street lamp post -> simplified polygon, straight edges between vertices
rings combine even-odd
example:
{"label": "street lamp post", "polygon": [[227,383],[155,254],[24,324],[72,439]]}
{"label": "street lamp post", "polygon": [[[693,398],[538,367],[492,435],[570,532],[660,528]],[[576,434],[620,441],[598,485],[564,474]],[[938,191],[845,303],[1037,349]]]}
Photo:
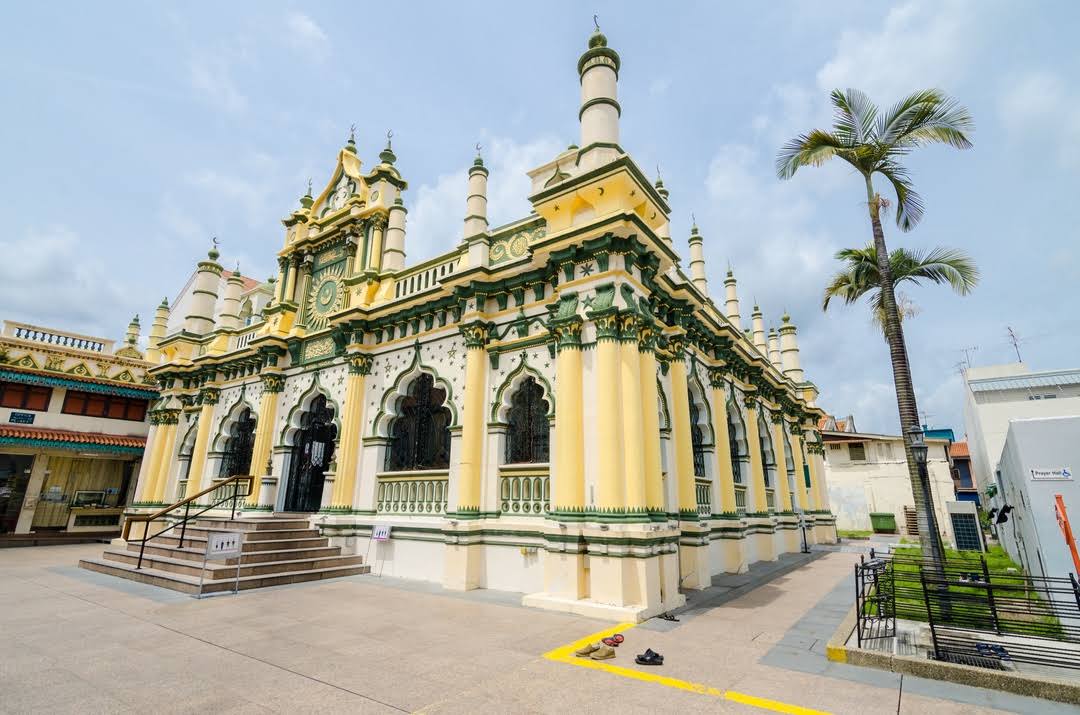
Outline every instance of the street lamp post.
{"label": "street lamp post", "polygon": [[943,615],[947,615],[952,611],[948,598],[947,587],[944,583],[944,559],[929,480],[927,463],[928,459],[928,449],[923,430],[916,424],[907,429],[908,444],[915,462],[924,496],[924,507],[926,512],[927,530],[930,544],[923,545],[924,557],[928,549],[932,565],[931,569],[935,576],[942,581],[937,587],[941,595],[941,607]]}

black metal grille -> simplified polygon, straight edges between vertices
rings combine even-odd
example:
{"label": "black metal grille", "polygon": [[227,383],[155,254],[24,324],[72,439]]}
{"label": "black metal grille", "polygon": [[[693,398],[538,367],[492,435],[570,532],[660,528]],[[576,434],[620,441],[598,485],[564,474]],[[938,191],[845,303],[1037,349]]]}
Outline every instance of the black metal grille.
{"label": "black metal grille", "polygon": [[334,411],[324,395],[318,395],[301,419],[301,428],[296,437],[290,461],[290,472],[284,507],[286,511],[309,512],[320,509],[325,472],[333,457],[337,430],[333,423]]}
{"label": "black metal grille", "polygon": [[387,471],[400,471],[449,468],[451,411],[445,406],[446,391],[435,386],[433,376],[423,373],[410,384],[407,395],[399,399],[397,406],[398,417],[392,423],[390,429],[391,443],[386,455],[385,467]]}
{"label": "black metal grille", "polygon": [[727,425],[728,429],[728,436],[731,458],[731,465],[734,483],[739,484],[743,483],[742,466],[742,459],[746,456],[742,453],[741,446],[736,425],[729,420]]}
{"label": "black metal grille", "polygon": [[236,475],[245,475],[249,474],[256,429],[256,422],[249,409],[245,408],[231,428],[229,436],[225,444],[225,449],[219,472],[219,477],[225,478]]}
{"label": "black metal grille", "polygon": [[704,438],[703,431],[700,424],[700,411],[692,396],[688,394],[691,428],[691,437],[693,457],[694,476],[705,478],[706,475],[705,467]]}
{"label": "black metal grille", "polygon": [[510,463],[533,463],[549,461],[550,428],[547,416],[549,405],[543,397],[543,390],[533,377],[528,377],[522,383],[511,399],[511,406],[508,417],[508,436],[506,442],[505,462]]}
{"label": "black metal grille", "polygon": [[[766,488],[772,488],[772,483],[770,469],[775,463],[770,443],[763,434],[759,436],[759,444],[761,464]],[[763,427],[759,425],[759,430]]]}

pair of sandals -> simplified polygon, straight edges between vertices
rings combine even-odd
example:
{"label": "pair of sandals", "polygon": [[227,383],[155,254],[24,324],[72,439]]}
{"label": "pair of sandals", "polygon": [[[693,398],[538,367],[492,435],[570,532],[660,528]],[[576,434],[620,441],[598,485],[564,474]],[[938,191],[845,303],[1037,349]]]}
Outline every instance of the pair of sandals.
{"label": "pair of sandals", "polygon": [[638,664],[648,666],[659,666],[663,665],[664,657],[650,648],[645,651],[645,653],[637,655],[634,661]]}
{"label": "pair of sandals", "polygon": [[977,653],[984,657],[995,657],[1001,660],[1012,660],[1006,648],[999,644],[990,644],[979,642],[976,645]]}
{"label": "pair of sandals", "polygon": [[576,657],[587,657],[594,660],[603,660],[610,659],[615,657],[615,648],[625,640],[623,634],[615,634],[598,642],[589,644],[575,651]]}

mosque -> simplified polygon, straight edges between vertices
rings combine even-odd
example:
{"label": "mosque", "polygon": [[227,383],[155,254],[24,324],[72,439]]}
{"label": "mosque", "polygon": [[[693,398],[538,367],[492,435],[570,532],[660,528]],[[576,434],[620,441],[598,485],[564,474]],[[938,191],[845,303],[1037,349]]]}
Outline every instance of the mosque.
{"label": "mosque", "polygon": [[152,512],[239,474],[255,477],[242,515],[301,519],[347,553],[363,555],[381,574],[437,582],[450,589],[492,588],[523,593],[525,605],[618,620],[642,620],[684,604],[683,590],[706,588],[718,572],[738,572],[809,544],[836,541],[823,474],[817,391],[801,369],[796,327],[787,314],[770,330],[755,305],[745,331],[735,277],[728,271],[722,299],[713,300],[706,278],[702,233],[693,227],[685,270],[671,240],[669,194],[659,179],[651,182],[620,144],[619,55],[597,29],[577,63],[581,90],[579,142],[529,172],[531,215],[495,228],[487,222],[488,171],[479,155],[469,170],[460,243],[440,256],[408,266],[406,186],[389,143],[367,171],[350,136],[323,191],[309,191],[286,219],[277,278],[252,287],[237,273],[224,273],[216,248],[200,263],[182,300],[158,307],[147,353],[162,393],[154,406],[132,514]]}

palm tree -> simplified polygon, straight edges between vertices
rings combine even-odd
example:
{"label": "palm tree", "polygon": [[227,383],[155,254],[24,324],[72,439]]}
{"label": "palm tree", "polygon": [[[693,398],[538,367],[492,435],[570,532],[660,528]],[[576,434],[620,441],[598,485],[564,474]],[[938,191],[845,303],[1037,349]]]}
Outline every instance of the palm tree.
{"label": "palm tree", "polygon": [[962,105],[938,90],[924,90],[910,95],[882,114],[862,91],[836,89],[830,95],[835,112],[832,131],[816,129],[795,138],[782,147],[776,159],[777,174],[782,179],[789,179],[802,167],[818,166],[835,157],[851,165],[864,180],[873,241],[885,335],[889,346],[901,428],[905,435],[905,449],[917,513],[920,539],[928,556],[939,565],[945,559],[939,535],[934,525],[932,497],[913,457],[907,430],[919,428],[918,414],[903,330],[894,289],[895,281],[880,219],[883,208],[888,210],[890,202],[875,191],[873,180],[875,173],[890,183],[896,201],[895,220],[901,231],[911,231],[923,215],[923,204],[901,162],[912,150],[929,144],[942,143],[960,149],[972,147],[967,135],[973,125],[970,115]]}
{"label": "palm tree", "polygon": [[[919,284],[924,280],[937,284],[948,283],[958,295],[968,295],[979,280],[979,271],[972,259],[960,250],[938,247],[927,252],[893,249],[890,253],[889,263],[894,288],[905,282]],[[880,273],[876,260],[876,249],[872,243],[861,249],[842,249],[835,254],[836,259],[845,263],[844,269],[837,273],[824,291],[822,309],[827,310],[832,299],[839,299],[849,306],[869,294],[873,322],[885,333],[885,314],[880,286]],[[905,294],[896,291],[898,312],[901,322],[918,314],[919,309]]]}

